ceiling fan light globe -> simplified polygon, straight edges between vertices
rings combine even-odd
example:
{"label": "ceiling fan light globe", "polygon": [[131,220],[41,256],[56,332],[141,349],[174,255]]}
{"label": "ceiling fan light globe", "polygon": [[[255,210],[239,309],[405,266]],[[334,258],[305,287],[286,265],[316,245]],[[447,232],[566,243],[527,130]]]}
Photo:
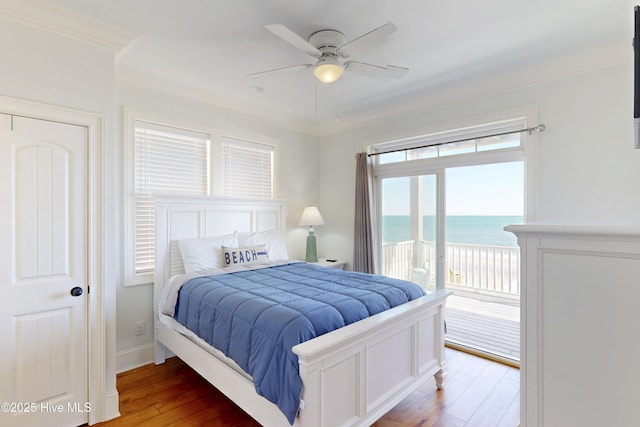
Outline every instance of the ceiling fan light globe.
{"label": "ceiling fan light globe", "polygon": [[318,63],[315,67],[313,71],[314,75],[323,83],[332,83],[338,80],[342,74],[344,70],[342,66],[338,63],[327,62],[323,63]]}

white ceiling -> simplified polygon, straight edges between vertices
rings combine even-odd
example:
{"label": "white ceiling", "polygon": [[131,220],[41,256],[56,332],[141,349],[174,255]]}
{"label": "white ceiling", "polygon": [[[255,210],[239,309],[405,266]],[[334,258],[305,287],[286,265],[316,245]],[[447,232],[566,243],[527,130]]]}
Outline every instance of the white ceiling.
{"label": "white ceiling", "polygon": [[[319,127],[339,121],[357,120],[430,103],[449,102],[456,97],[477,96],[482,91],[504,89],[504,84],[527,85],[537,78],[553,78],[555,73],[577,72],[567,64],[593,61],[592,57],[605,58],[614,50],[621,52],[614,60],[632,60],[633,1],[624,0],[257,0],[55,0],[55,2],[134,32],[137,36],[117,56],[117,74],[119,81],[131,84],[177,90],[258,115],[284,118]],[[382,80],[346,72],[337,83],[330,85],[319,83],[309,70],[255,79],[245,77],[249,73],[309,62],[314,60],[267,31],[264,25],[278,23],[283,24],[304,38],[320,29],[335,29],[344,33],[348,41],[388,21],[392,21],[399,29],[378,46],[361,51],[350,59],[381,65],[391,64],[410,68],[408,75],[399,80]]]}

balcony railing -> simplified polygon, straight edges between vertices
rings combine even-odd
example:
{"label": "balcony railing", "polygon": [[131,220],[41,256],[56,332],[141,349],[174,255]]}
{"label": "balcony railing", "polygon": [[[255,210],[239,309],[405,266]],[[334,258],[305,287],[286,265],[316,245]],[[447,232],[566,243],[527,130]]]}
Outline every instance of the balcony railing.
{"label": "balcony railing", "polygon": [[[518,247],[509,247],[451,243],[446,245],[447,263],[445,267],[447,288],[511,298],[519,298],[520,292],[520,252]],[[435,289],[436,254],[435,242],[423,241],[406,241],[383,245],[383,257],[382,262],[383,274],[393,277],[413,281],[428,289]]]}

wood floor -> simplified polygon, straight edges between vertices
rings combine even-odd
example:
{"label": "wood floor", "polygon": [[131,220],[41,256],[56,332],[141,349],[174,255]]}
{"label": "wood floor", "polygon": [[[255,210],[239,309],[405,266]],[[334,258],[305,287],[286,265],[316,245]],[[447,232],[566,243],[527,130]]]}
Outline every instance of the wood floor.
{"label": "wood floor", "polygon": [[[519,419],[519,370],[511,367],[447,348],[446,352],[448,373],[445,379],[445,390],[437,391],[433,380],[429,381],[399,404],[373,425],[376,427],[412,427],[416,426],[451,427],[516,427]],[[227,426],[238,427],[259,425],[234,404],[176,357],[161,365],[148,365],[117,375],[117,386],[120,396],[120,418],[96,425],[102,427],[131,426],[153,426],[157,427],[178,426]]]}

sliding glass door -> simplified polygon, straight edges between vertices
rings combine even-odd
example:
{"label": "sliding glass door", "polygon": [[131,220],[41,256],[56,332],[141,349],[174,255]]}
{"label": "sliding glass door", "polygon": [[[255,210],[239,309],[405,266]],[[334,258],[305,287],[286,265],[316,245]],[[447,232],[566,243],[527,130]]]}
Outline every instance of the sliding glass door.
{"label": "sliding glass door", "polygon": [[[536,137],[526,125],[534,119],[531,111],[531,118],[524,115],[418,136],[378,143],[370,148],[375,159],[373,167],[376,184],[381,241],[380,271],[384,274],[416,282],[427,290],[450,288],[454,294],[448,299],[446,313],[447,343],[482,353],[489,353],[499,359],[516,364],[519,359],[520,254],[514,237],[503,230],[504,226],[524,222],[526,193],[533,195],[531,171],[526,172],[525,165],[531,142]],[[525,186],[525,174],[530,179]],[[533,210],[530,203],[525,210]]]}
{"label": "sliding glass door", "polygon": [[515,361],[519,361],[519,309],[520,295],[519,250],[514,236],[502,230],[506,225],[524,222],[524,162],[516,161],[466,166],[451,166],[425,175],[379,177],[381,237],[381,272],[385,275],[415,282],[428,291],[445,288],[455,291],[447,303],[447,341],[451,344]]}

